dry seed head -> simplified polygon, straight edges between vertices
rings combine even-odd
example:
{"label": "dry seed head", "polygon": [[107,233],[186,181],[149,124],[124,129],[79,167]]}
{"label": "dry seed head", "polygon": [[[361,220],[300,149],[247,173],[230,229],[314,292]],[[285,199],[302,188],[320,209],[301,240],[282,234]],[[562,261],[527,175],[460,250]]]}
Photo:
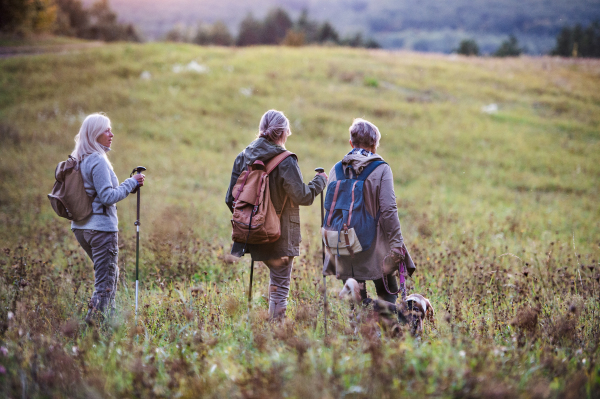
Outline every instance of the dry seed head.
{"label": "dry seed head", "polygon": [[576,304],[575,303],[571,303],[569,307],[569,311],[572,313],[576,313],[578,312],[578,308]]}

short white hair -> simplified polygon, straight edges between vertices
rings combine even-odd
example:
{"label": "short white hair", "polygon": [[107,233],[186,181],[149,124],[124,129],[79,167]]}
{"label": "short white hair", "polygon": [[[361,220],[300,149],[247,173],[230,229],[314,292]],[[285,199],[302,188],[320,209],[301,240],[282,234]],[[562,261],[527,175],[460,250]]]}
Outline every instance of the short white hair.
{"label": "short white hair", "polygon": [[381,134],[378,129],[373,123],[361,118],[355,118],[349,129],[351,142],[354,147],[367,149],[374,148],[378,148],[381,137]]}
{"label": "short white hair", "polygon": [[81,162],[84,156],[97,152],[106,159],[112,170],[112,166],[106,154],[105,148],[97,141],[98,137],[108,129],[111,125],[110,119],[101,113],[93,113],[95,114],[88,115],[83,122],[78,134],[75,137],[75,148],[71,154],[79,162]]}

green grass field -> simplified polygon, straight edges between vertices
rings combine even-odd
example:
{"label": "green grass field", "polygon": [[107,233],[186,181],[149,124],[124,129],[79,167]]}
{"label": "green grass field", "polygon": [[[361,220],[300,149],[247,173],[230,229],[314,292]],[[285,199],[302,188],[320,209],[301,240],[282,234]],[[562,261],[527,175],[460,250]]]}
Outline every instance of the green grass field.
{"label": "green grass field", "polygon": [[[5,397],[352,397],[598,397],[600,393],[600,205],[600,62],[543,58],[491,59],[335,48],[213,48],[168,44],[116,44],[67,54],[18,57],[0,60],[0,249],[0,347],[0,390]],[[418,266],[407,291],[427,295],[436,311],[435,324],[426,323],[424,336],[373,339],[364,331],[355,335],[349,325],[348,306],[336,298],[342,283],[328,278],[329,334],[325,336],[320,277],[319,204],[301,210],[303,234],[302,254],[295,264],[287,322],[277,326],[265,321],[268,269],[256,265],[252,314],[246,314],[249,258],[230,265],[223,256],[229,251],[229,215],[224,198],[234,157],[255,137],[260,116],[270,107],[285,111],[293,125],[287,148],[298,155],[306,182],[318,165],[328,169],[348,151],[348,128],[355,116],[373,121],[382,131],[380,152],[392,167],[403,234]],[[54,167],[70,153],[83,116],[101,110],[111,118],[115,137],[110,158],[121,181],[139,164],[148,167],[146,186],[142,189],[141,308],[136,328],[133,315],[135,198],[119,202],[121,278],[117,298],[120,314],[109,330],[88,329],[82,321],[93,289],[93,267],[69,230],[68,222],[55,216],[45,196],[52,189]],[[498,112],[481,112],[494,102]],[[186,68],[194,60],[200,72]]]}

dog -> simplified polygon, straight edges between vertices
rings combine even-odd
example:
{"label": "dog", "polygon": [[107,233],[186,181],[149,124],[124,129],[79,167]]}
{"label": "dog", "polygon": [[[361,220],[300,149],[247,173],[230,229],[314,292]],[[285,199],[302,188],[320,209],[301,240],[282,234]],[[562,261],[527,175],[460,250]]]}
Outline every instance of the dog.
{"label": "dog", "polygon": [[434,325],[434,310],[429,300],[419,294],[412,294],[407,297],[405,302],[401,306],[382,300],[369,298],[362,300],[360,295],[361,285],[355,279],[349,278],[345,283],[343,288],[339,293],[339,298],[350,301],[353,304],[360,304],[367,313],[362,321],[360,315],[356,316],[355,334],[358,330],[358,324],[363,321],[368,320],[374,320],[386,330],[390,331],[393,336],[400,335],[400,325],[406,325],[410,326],[411,334],[414,336],[422,334],[425,318]]}
{"label": "dog", "polygon": [[406,307],[408,312],[408,316],[411,321],[416,326],[415,333],[420,335],[423,331],[423,322],[425,318],[433,325],[435,324],[434,315],[434,310],[429,300],[421,295],[419,294],[411,294],[406,299]]}

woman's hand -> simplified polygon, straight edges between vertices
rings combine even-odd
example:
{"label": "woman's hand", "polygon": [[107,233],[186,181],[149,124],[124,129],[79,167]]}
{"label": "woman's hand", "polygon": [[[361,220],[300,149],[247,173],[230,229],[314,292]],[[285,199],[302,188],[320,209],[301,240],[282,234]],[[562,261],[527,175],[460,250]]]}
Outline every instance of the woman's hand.
{"label": "woman's hand", "polygon": [[388,254],[388,257],[397,265],[405,260],[406,252],[403,247],[398,247],[400,248],[392,248]]}
{"label": "woman's hand", "polygon": [[133,175],[133,177],[138,183],[138,184],[140,187],[144,185],[145,175],[141,174],[135,174],[137,175]]}

